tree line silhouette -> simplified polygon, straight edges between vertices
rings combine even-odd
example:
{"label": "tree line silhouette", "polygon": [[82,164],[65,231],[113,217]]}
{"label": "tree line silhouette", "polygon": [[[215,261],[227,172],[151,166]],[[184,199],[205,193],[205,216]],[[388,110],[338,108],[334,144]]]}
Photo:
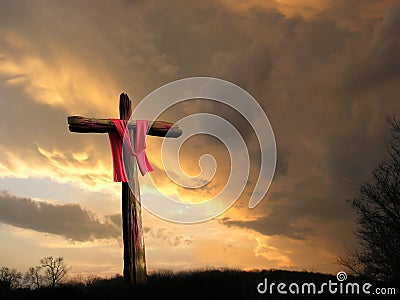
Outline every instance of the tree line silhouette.
{"label": "tree line silhouette", "polygon": [[39,265],[29,268],[25,274],[23,274],[15,268],[11,268],[4,266],[0,268],[0,289],[4,289],[8,290],[23,287],[31,289],[38,289],[44,287],[54,288],[61,283],[69,271],[63,257],[55,257],[49,256],[41,259]]}

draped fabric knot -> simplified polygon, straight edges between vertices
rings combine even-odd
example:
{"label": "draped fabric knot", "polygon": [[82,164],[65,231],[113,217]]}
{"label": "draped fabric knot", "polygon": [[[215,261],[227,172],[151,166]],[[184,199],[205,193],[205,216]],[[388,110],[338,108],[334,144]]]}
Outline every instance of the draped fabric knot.
{"label": "draped fabric knot", "polygon": [[129,182],[125,167],[122,152],[123,146],[124,144],[128,154],[136,157],[137,163],[140,171],[143,177],[148,172],[153,170],[153,169],[149,162],[145,151],[146,147],[146,141],[145,143],[148,127],[148,120],[136,120],[136,131],[134,145],[134,150],[132,147],[130,139],[130,135],[126,130],[127,124],[125,120],[117,119],[110,119],[115,126],[116,130],[108,133],[111,147],[113,160],[114,180],[116,182]]}

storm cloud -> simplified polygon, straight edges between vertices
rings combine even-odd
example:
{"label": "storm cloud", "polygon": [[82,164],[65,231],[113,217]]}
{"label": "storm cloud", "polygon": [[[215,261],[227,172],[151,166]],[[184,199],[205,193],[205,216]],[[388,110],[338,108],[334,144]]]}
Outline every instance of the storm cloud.
{"label": "storm cloud", "polygon": [[96,239],[103,239],[118,238],[122,235],[120,230],[113,220],[101,220],[93,213],[84,209],[79,204],[71,204],[61,205],[48,203],[41,201],[37,201],[27,198],[22,198],[11,195],[5,191],[0,191],[0,222],[6,224],[22,228],[29,229],[41,232],[60,235],[68,239],[76,241],[90,241]]}

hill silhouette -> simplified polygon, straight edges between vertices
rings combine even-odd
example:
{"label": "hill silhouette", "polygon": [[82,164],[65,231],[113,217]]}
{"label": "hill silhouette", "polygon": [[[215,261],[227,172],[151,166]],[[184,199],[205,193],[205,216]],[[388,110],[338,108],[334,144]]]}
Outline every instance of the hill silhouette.
{"label": "hill silhouette", "polygon": [[[345,293],[345,286],[343,286],[343,292],[339,294],[339,282],[335,275],[307,272],[285,271],[281,270],[245,271],[226,269],[228,270],[209,270],[173,273],[168,271],[149,274],[147,285],[137,286],[131,286],[124,283],[123,279],[120,275],[110,279],[97,278],[86,282],[71,282],[63,284],[55,288],[46,288],[34,290],[24,289],[4,290],[0,292],[0,299],[126,299],[311,299],[323,297],[325,299],[366,299],[373,298],[377,299],[377,295],[372,294],[379,285],[373,283],[369,289],[370,295],[363,294],[361,290],[364,283],[360,278],[349,277],[342,283],[357,283],[360,287],[360,295]],[[294,294],[288,290],[288,286],[294,283],[298,286],[300,291],[304,283],[305,294]],[[258,285],[263,282],[267,279],[269,289],[264,294],[260,294],[257,290]],[[330,293],[327,285],[330,281],[336,284],[338,291],[334,294]],[[287,295],[278,293],[277,287],[279,283],[285,283]],[[307,283],[313,283],[316,287],[315,294],[309,291]],[[272,294],[270,293],[271,283],[275,283]],[[393,299],[393,295],[385,295],[386,299]],[[325,282],[323,293],[318,293]],[[261,285],[261,292],[265,286]]]}

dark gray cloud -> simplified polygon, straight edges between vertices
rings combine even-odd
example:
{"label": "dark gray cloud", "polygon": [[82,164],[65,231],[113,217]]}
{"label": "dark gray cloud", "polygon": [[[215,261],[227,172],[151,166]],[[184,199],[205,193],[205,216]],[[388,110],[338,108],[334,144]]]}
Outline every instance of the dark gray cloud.
{"label": "dark gray cloud", "polygon": [[114,215],[109,215],[107,216],[112,223],[116,226],[122,230],[122,218],[121,214],[112,214]]}
{"label": "dark gray cloud", "polygon": [[93,213],[84,209],[80,205],[74,204],[58,205],[34,200],[27,198],[22,198],[11,195],[5,191],[0,191],[0,222],[6,224],[14,226],[33,230],[41,232],[60,235],[68,239],[78,241],[88,241],[96,239],[100,239],[119,238],[121,234],[120,230],[113,221],[107,220],[102,221]]}
{"label": "dark gray cloud", "polygon": [[160,240],[172,246],[188,245],[192,244],[194,240],[193,237],[181,235],[177,235],[175,234],[170,230],[164,227],[158,228],[151,228],[147,226],[144,226],[143,229],[144,233],[152,238]]}
{"label": "dark gray cloud", "polygon": [[297,240],[303,240],[310,236],[315,234],[315,230],[313,228],[296,225],[291,223],[292,220],[286,218],[282,218],[282,215],[275,210],[274,212],[262,218],[255,220],[247,221],[233,220],[226,218],[221,219],[221,223],[230,226],[246,228],[254,230],[264,235],[273,236],[282,236]]}
{"label": "dark gray cloud", "polygon": [[380,23],[376,25],[373,31],[370,42],[364,53],[356,60],[354,64],[350,64],[347,76],[345,78],[347,87],[351,92],[364,93],[381,86],[385,87],[385,84],[392,83],[400,79],[400,59],[398,54],[400,50],[400,37],[398,31],[400,24],[400,4],[397,3],[387,10]]}

